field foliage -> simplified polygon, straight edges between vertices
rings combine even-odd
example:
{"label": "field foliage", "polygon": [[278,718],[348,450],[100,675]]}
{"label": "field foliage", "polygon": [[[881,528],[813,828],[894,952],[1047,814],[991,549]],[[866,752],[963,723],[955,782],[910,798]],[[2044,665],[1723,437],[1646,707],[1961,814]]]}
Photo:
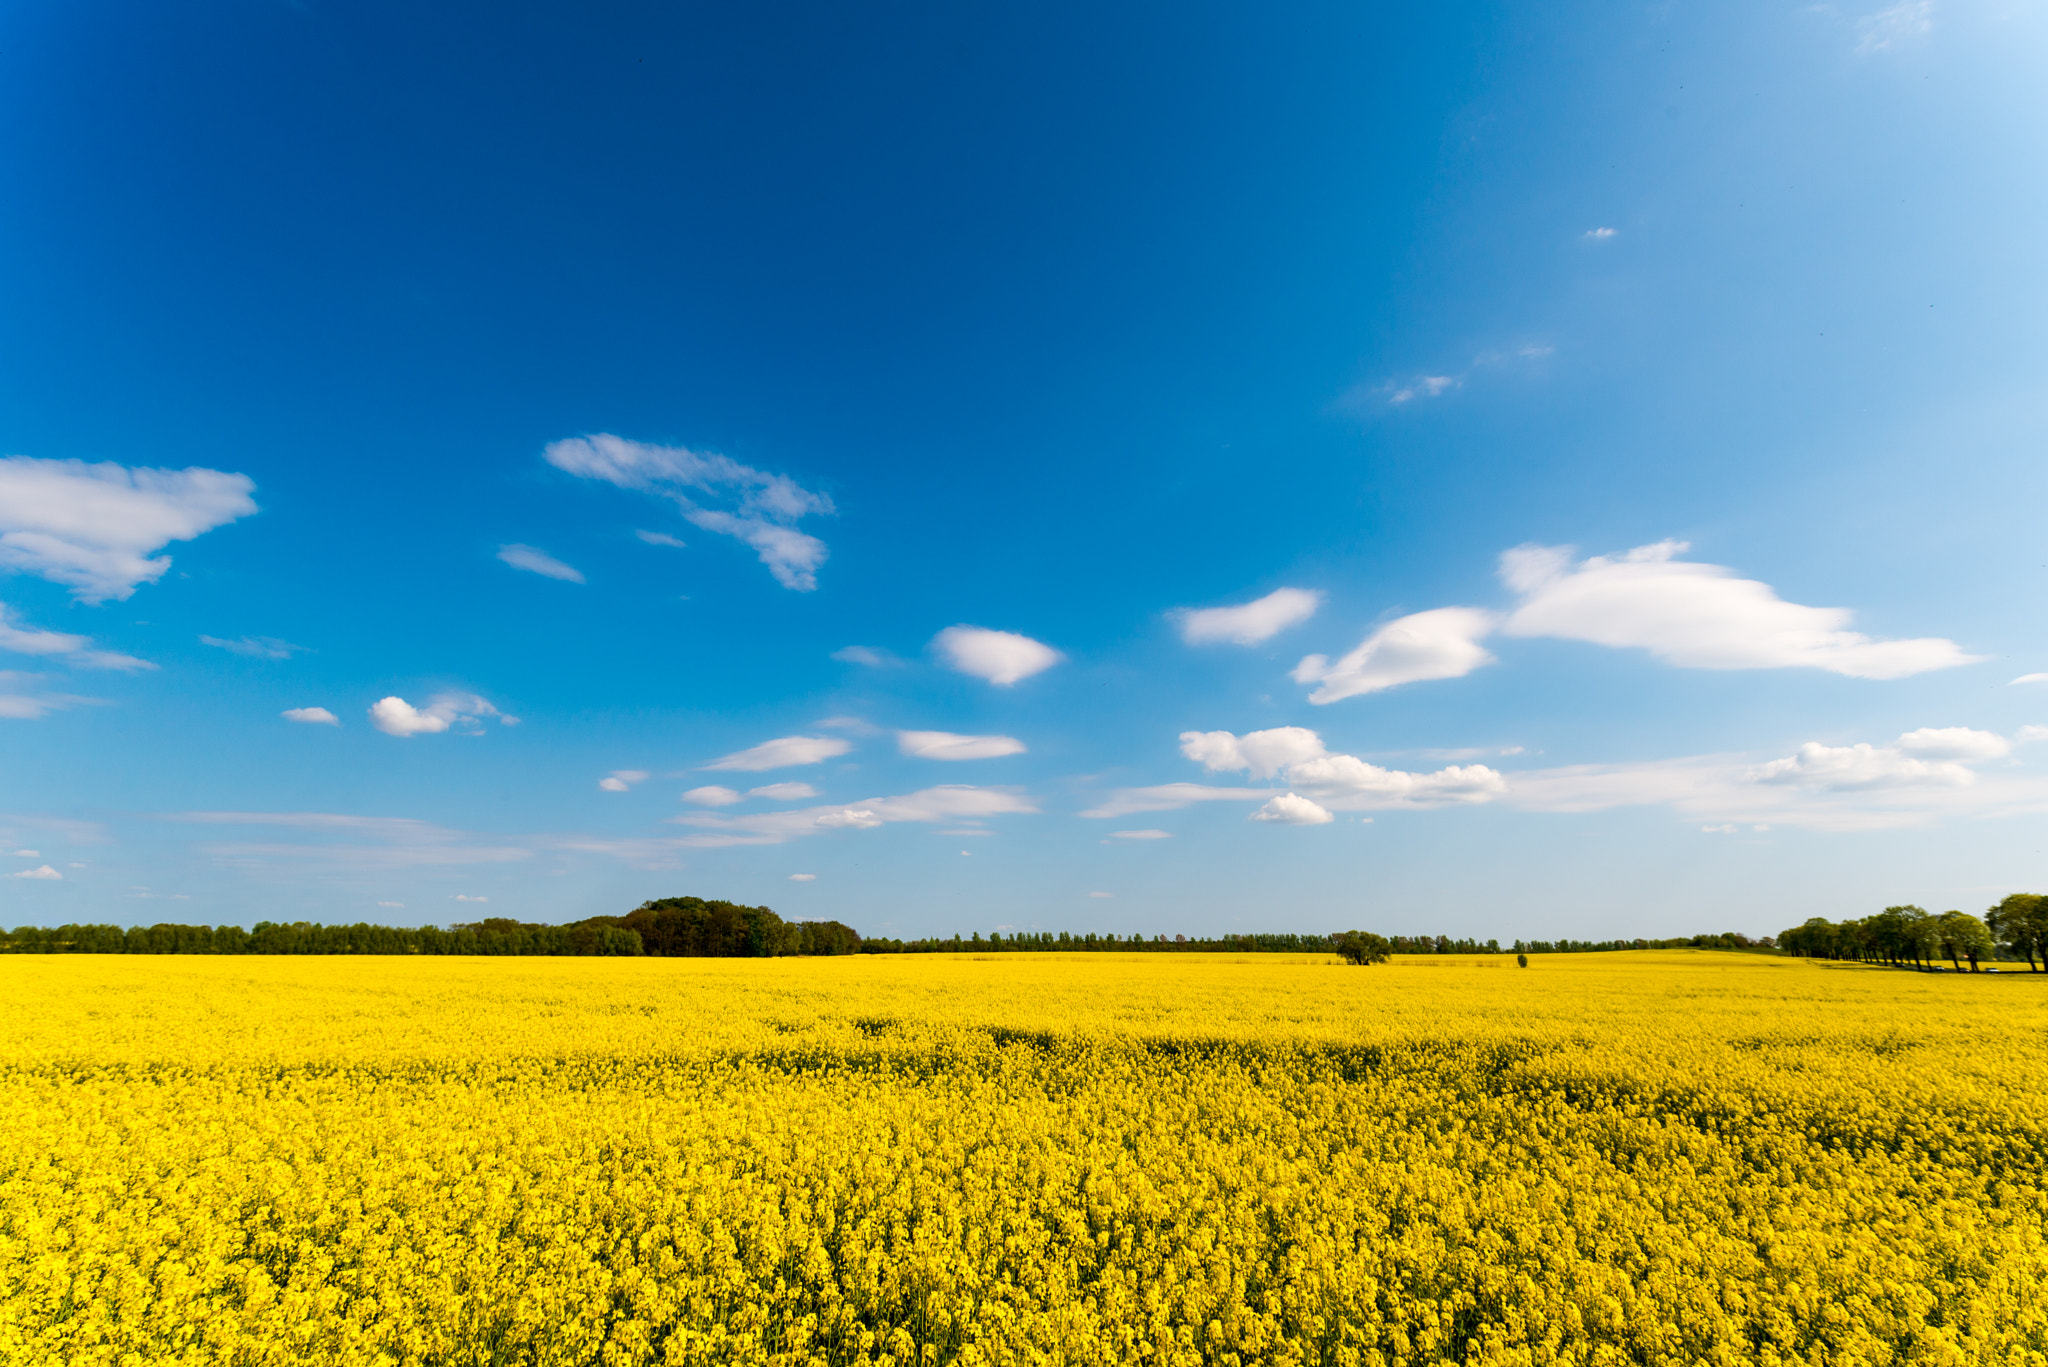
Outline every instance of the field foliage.
{"label": "field foliage", "polygon": [[2048,1000],[2039,977],[1926,975],[1853,965],[1680,950],[1513,960],[1436,957],[1354,969],[1323,956],[901,956],[782,960],[20,957],[0,959],[0,1359],[10,1363],[623,1364],[656,1363],[1981,1364],[2048,1363]]}

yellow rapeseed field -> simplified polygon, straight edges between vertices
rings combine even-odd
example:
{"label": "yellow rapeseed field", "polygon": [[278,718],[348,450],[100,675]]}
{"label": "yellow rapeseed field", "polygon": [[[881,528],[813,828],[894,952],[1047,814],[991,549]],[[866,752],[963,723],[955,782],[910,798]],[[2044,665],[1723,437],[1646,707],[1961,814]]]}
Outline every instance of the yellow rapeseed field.
{"label": "yellow rapeseed field", "polygon": [[2021,973],[1961,978],[1701,951],[1480,960],[1408,959],[1368,970],[1280,956],[883,957],[761,961],[40,956],[0,959],[0,1362],[38,1364],[1245,1363],[2048,1364],[2048,981]]}

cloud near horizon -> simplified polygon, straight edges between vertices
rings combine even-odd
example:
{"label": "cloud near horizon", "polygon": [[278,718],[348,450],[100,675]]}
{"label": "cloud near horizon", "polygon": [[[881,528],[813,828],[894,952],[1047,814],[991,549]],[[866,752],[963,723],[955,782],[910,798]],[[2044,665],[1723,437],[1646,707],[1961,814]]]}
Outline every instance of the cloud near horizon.
{"label": "cloud near horizon", "polygon": [[141,584],[156,582],[171,567],[171,557],[153,554],[172,541],[185,541],[259,510],[251,497],[255,485],[249,476],[196,467],[176,470],[14,456],[0,458],[0,568],[32,574],[69,587],[78,600],[89,603],[128,599]]}
{"label": "cloud near horizon", "polygon": [[1236,736],[1228,732],[1184,732],[1180,737],[1182,753],[1211,772],[1242,771],[1256,778],[1280,778],[1298,795],[1338,810],[1363,810],[1487,802],[1507,791],[1503,776],[1486,765],[1452,765],[1429,774],[1386,769],[1350,755],[1328,753],[1318,733],[1300,727],[1283,727]]}
{"label": "cloud near horizon", "polygon": [[[673,499],[685,519],[700,529],[732,537],[753,548],[778,582],[795,591],[814,591],[817,571],[829,554],[825,542],[798,529],[803,517],[835,513],[830,497],[805,489],[787,476],[761,471],[720,454],[642,443],[602,433],[552,442],[543,451],[545,461],[567,473]],[[728,508],[706,507],[699,497],[723,500]]]}

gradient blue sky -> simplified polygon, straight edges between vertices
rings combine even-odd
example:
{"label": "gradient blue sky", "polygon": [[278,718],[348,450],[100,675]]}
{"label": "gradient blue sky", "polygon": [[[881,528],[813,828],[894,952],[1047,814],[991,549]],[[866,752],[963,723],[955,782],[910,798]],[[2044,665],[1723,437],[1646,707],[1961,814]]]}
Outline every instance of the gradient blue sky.
{"label": "gradient blue sky", "polygon": [[2048,17],[2037,3],[1029,6],[115,4],[41,0],[0,19],[0,923],[567,920],[690,891],[896,935],[1016,928],[1169,932],[1367,928],[1483,937],[1758,932],[1903,901],[1973,910],[2044,879],[2048,374]]}

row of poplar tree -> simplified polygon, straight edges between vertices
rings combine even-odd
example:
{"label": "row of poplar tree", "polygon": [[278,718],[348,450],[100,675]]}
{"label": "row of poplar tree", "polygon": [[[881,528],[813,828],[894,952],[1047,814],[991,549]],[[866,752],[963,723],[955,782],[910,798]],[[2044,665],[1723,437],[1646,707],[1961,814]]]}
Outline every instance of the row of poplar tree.
{"label": "row of poplar tree", "polygon": [[2011,894],[1980,917],[1956,909],[1935,914],[1914,905],[1893,906],[1871,916],[1835,923],[1819,916],[1783,932],[1776,939],[1782,954],[1928,968],[1945,959],[1959,972],[1965,960],[1971,972],[1979,971],[1981,960],[2008,955],[2014,960],[2024,960],[2031,971],[2048,971],[2048,898],[2033,894]]}

